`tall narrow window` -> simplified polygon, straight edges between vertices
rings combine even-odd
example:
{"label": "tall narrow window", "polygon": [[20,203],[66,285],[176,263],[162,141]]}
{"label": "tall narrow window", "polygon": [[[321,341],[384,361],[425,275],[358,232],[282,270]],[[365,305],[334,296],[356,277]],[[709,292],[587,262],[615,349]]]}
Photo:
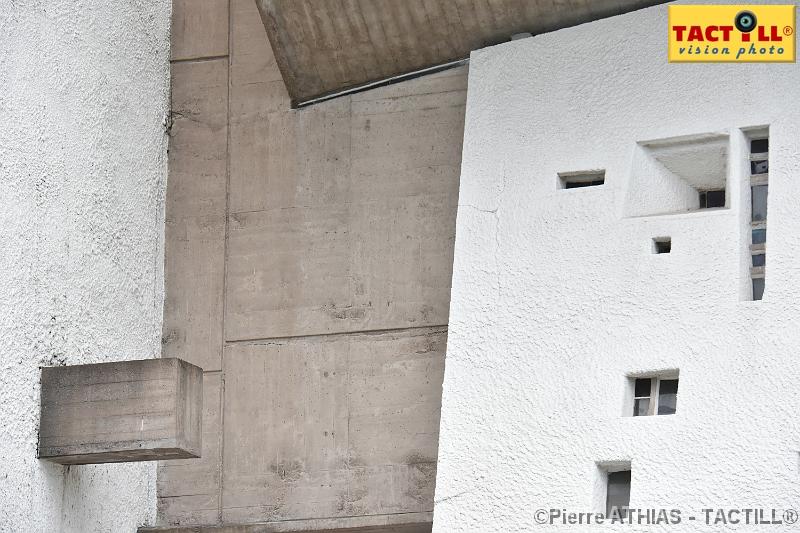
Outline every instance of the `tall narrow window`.
{"label": "tall narrow window", "polygon": [[606,497],[606,516],[610,517],[617,516],[625,517],[630,506],[631,478],[631,470],[622,470],[624,471],[608,472],[607,490]]}
{"label": "tall narrow window", "polygon": [[750,162],[751,206],[751,241],[750,248],[751,264],[752,300],[762,300],[765,286],[766,250],[766,226],[767,222],[769,167],[769,138],[765,135],[751,138],[749,158]]}

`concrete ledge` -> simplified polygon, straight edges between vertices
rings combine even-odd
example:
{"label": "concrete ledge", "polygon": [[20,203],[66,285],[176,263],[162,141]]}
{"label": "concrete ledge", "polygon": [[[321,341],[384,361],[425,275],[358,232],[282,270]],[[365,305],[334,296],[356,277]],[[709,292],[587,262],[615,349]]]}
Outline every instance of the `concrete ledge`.
{"label": "concrete ledge", "polygon": [[433,512],[429,512],[382,515],[283,521],[241,525],[174,527],[148,528],[140,528],[138,533],[288,533],[292,532],[323,533],[430,533],[432,529]]}
{"label": "concrete ledge", "polygon": [[41,368],[41,411],[38,453],[40,459],[69,465],[193,458],[200,457],[201,450],[202,369],[179,359],[172,358]]}

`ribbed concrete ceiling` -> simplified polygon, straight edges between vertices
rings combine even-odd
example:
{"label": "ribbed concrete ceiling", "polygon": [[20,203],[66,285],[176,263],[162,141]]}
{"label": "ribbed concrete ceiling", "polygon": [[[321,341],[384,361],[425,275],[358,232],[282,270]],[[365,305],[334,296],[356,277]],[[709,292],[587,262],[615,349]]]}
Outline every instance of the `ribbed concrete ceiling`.
{"label": "ribbed concrete ceiling", "polygon": [[294,105],[328,94],[425,68],[466,58],[472,50],[507,41],[512,34],[523,32],[538,34],[666,2],[650,0],[256,0],[287,88]]}

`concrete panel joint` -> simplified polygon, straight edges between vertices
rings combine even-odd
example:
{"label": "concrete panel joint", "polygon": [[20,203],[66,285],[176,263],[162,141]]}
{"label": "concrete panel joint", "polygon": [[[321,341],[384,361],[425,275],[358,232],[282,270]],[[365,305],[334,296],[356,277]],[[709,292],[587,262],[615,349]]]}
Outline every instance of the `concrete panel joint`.
{"label": "concrete panel joint", "polygon": [[67,465],[193,458],[201,457],[202,369],[177,358],[165,358],[57,367],[41,368],[41,414],[38,449],[38,458]]}

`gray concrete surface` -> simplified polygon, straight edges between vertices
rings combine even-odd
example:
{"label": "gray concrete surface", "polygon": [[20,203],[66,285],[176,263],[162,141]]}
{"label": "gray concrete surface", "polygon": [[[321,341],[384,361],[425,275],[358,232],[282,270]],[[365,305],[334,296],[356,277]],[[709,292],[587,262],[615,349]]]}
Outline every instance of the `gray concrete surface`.
{"label": "gray concrete surface", "polygon": [[202,371],[199,367],[174,358],[151,359],[41,368],[41,412],[39,434],[38,457],[58,464],[75,465],[191,458],[201,454]]}
{"label": "gray concrete surface", "polygon": [[[203,459],[162,463],[159,468],[159,523],[163,526],[266,524],[321,530],[337,527],[388,527],[390,522],[427,524],[433,507],[441,391],[466,90],[466,67],[293,111],[254,0],[232,0],[230,14],[212,0],[176,1],[173,29],[173,113],[167,207],[164,355],[182,355],[205,369]],[[197,34],[216,35],[229,27],[226,47],[199,41]]]}
{"label": "gray concrete surface", "polygon": [[521,32],[539,34],[665,2],[656,0],[580,0],[558,1],[498,0],[479,2],[468,0],[427,1],[423,0],[376,0],[370,1],[340,0],[257,0],[290,95],[295,102],[302,102],[324,94],[468,57],[472,50],[508,41],[512,35]]}

